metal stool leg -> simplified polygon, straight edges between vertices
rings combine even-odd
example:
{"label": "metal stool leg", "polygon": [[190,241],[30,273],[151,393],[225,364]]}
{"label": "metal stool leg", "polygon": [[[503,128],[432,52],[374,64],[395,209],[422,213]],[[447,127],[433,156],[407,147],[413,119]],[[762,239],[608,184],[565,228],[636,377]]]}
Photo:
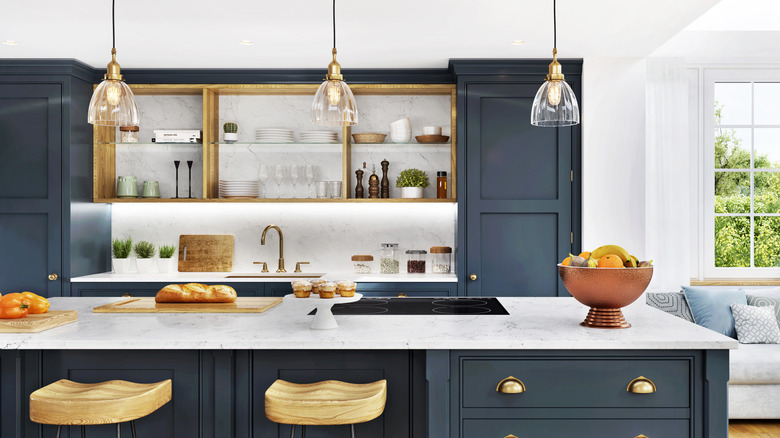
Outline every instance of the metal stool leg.
{"label": "metal stool leg", "polygon": [[136,432],[134,420],[132,420],[130,421],[131,429],[132,438],[136,438]]}
{"label": "metal stool leg", "polygon": [[58,425],[57,428],[56,438],[60,438],[61,430],[62,426],[60,425]]}
{"label": "metal stool leg", "polygon": [[121,428],[120,430],[121,424],[119,423],[116,424],[117,427],[116,432],[116,436],[117,438],[121,438]]}
{"label": "metal stool leg", "polygon": [[82,438],[86,438],[85,426],[81,426],[81,434]]}
{"label": "metal stool leg", "polygon": [[306,425],[302,425],[302,438],[306,438]]}
{"label": "metal stool leg", "polygon": [[350,424],[350,428],[351,438],[355,438],[355,426],[354,424]]}
{"label": "metal stool leg", "polygon": [[291,426],[291,433],[290,438],[294,438],[295,434],[295,426],[293,423]]}

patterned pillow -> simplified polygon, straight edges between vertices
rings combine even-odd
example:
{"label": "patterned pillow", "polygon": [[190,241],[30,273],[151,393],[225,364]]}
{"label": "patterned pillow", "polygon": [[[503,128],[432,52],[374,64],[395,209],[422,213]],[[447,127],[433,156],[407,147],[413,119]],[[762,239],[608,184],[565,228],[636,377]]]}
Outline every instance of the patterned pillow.
{"label": "patterned pillow", "polygon": [[775,344],[780,343],[780,328],[776,319],[774,306],[760,307],[737,304],[732,304],[731,307],[735,322],[735,326],[739,342],[745,344]]}
{"label": "patterned pillow", "polygon": [[646,293],[646,303],[651,306],[690,322],[694,322],[694,320],[686,300],[683,292],[671,292],[667,293]]}
{"label": "patterned pillow", "polygon": [[770,307],[774,306],[776,318],[780,325],[780,298],[766,297],[765,296],[747,295],[747,304],[751,306],[762,307]]}

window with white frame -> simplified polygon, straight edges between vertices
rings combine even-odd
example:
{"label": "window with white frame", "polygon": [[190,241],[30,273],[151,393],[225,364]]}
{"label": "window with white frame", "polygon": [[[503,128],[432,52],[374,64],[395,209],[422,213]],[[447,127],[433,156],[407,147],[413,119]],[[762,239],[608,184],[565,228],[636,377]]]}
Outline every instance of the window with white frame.
{"label": "window with white frame", "polygon": [[780,104],[780,71],[758,71],[709,71],[705,79],[704,122],[704,208],[705,276],[711,278],[780,278]]}

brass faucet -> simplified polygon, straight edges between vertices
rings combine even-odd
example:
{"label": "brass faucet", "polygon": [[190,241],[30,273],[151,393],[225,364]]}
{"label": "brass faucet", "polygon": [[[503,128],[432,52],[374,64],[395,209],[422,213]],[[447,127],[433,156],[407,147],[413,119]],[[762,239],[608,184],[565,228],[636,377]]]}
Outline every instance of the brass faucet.
{"label": "brass faucet", "polygon": [[279,244],[279,256],[277,273],[285,273],[286,271],[284,265],[283,246],[284,242],[283,237],[282,230],[276,225],[271,224],[266,227],[265,228],[262,233],[261,240],[261,245],[265,245],[265,240],[268,230],[272,228],[277,230],[280,239]]}

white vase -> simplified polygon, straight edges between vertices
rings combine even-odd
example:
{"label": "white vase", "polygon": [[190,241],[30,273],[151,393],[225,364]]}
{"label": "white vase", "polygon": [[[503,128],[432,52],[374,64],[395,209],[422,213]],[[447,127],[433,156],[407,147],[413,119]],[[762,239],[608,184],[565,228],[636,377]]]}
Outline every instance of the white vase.
{"label": "white vase", "polygon": [[156,273],[158,272],[157,267],[155,260],[150,258],[146,259],[138,258],[136,262],[137,269],[139,274],[145,274]]}
{"label": "white vase", "polygon": [[401,198],[423,198],[423,187],[401,187]]}
{"label": "white vase", "polygon": [[112,268],[114,273],[119,274],[125,274],[130,272],[130,260],[127,258],[118,259],[120,258],[112,258]]}
{"label": "white vase", "polygon": [[178,268],[174,266],[174,261],[179,261],[171,257],[169,258],[161,258],[157,260],[158,271],[161,273],[176,272]]}

